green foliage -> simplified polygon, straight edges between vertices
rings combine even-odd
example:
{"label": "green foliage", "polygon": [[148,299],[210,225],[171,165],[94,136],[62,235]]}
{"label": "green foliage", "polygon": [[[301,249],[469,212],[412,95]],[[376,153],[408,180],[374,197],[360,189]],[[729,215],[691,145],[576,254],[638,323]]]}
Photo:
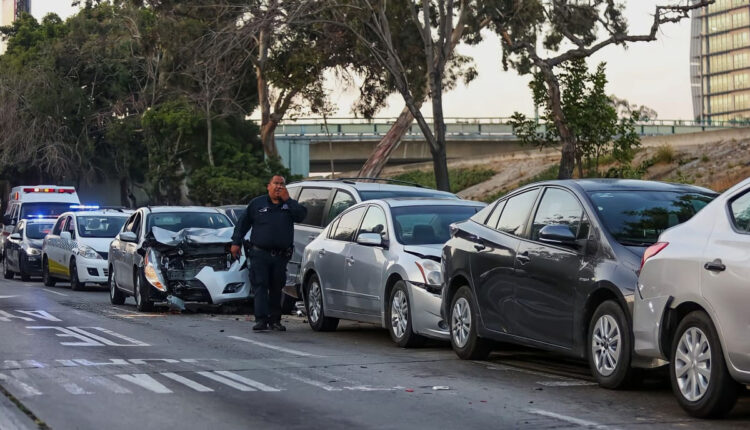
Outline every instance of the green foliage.
{"label": "green foliage", "polygon": [[704,153],[701,157],[701,162],[706,163],[710,161],[710,158],[705,154]]}
{"label": "green foliage", "polygon": [[[478,184],[487,180],[494,176],[495,171],[485,168],[474,167],[472,168],[465,168],[449,169],[449,176],[451,187],[451,192],[456,193],[472,186]],[[436,188],[435,174],[431,171],[426,171],[414,170],[394,176],[392,179],[414,183],[431,188]]]}
{"label": "green foliage", "polygon": [[[576,162],[580,175],[592,177],[600,176],[599,169],[600,159],[606,157],[624,165],[630,163],[640,142],[635,126],[640,114],[636,112],[625,118],[618,118],[617,110],[605,92],[606,82],[605,64],[601,63],[593,73],[589,73],[584,60],[575,60],[564,64],[560,79],[562,109],[571,133],[577,137],[576,154]],[[523,144],[536,146],[542,148],[556,143],[560,137],[558,128],[553,126],[555,119],[549,99],[547,85],[541,74],[536,74],[530,85],[535,103],[543,107],[545,113],[541,116],[546,126],[541,126],[535,121],[518,112],[514,113],[510,121],[515,133]]]}
{"label": "green foliage", "polygon": [[673,163],[676,159],[676,154],[674,149],[671,145],[667,144],[663,144],[658,147],[656,153],[654,157],[654,161],[658,164],[669,164]]}

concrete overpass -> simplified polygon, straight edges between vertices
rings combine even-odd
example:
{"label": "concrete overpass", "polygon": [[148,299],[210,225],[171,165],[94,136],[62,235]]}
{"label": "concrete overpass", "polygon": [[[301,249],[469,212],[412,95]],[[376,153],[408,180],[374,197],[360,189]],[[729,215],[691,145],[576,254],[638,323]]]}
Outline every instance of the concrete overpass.
{"label": "concrete overpass", "polygon": [[[355,170],[360,167],[396,119],[378,119],[371,121],[341,118],[333,118],[326,121],[319,119],[298,119],[280,124],[275,133],[277,145],[285,165],[291,168],[294,173],[308,176],[311,172],[330,172],[332,161],[335,171]],[[521,146],[506,118],[447,118],[446,122],[447,134],[447,155],[449,159],[477,157],[521,150]],[[721,129],[747,127],[733,123],[704,123],[693,121],[671,120],[656,120],[637,124],[637,131],[642,136],[668,136],[692,134]],[[389,165],[429,161],[431,157],[429,149],[418,126],[413,124],[404,137],[402,142],[389,161]],[[545,124],[539,124],[540,131],[544,130]]]}

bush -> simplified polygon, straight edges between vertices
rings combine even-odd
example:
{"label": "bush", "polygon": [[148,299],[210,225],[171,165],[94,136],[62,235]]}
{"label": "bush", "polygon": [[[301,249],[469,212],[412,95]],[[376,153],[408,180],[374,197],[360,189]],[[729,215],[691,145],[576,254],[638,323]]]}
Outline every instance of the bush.
{"label": "bush", "polygon": [[655,163],[661,163],[670,164],[675,161],[675,156],[676,156],[674,148],[670,144],[665,144],[658,147],[654,159]]}
{"label": "bush", "polygon": [[[449,176],[451,192],[456,193],[472,186],[483,182],[491,178],[496,173],[491,169],[474,167],[472,168],[465,168],[449,169]],[[436,183],[433,171],[426,171],[414,170],[394,176],[392,179],[409,182],[431,188],[436,188]]]}

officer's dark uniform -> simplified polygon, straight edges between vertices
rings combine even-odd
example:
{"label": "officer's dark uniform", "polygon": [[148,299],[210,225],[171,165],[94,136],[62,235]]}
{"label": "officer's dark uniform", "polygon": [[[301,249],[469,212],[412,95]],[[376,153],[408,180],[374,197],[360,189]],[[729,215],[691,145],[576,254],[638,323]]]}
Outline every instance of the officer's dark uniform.
{"label": "officer's dark uniform", "polygon": [[248,256],[250,267],[250,281],[255,295],[254,302],[255,319],[259,322],[278,323],[281,317],[281,294],[286,278],[286,267],[293,250],[294,223],[303,221],[308,211],[296,201],[290,198],[275,205],[267,194],[255,198],[248,205],[245,213],[237,223],[232,238],[233,244],[242,246],[242,241],[248,230],[252,227]]}

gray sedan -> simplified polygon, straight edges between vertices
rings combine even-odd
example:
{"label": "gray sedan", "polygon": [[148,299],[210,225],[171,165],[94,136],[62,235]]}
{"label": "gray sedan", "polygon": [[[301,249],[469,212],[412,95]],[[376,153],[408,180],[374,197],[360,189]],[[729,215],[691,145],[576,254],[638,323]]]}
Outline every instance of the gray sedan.
{"label": "gray sedan", "polygon": [[333,220],[323,232],[305,248],[301,267],[303,291],[310,326],[316,331],[334,330],[338,326],[339,318],[374,323],[388,329],[393,340],[401,347],[415,346],[427,338],[448,339],[447,325],[440,316],[440,294],[442,287],[440,260],[442,246],[450,236],[450,224],[468,218],[484,207],[483,203],[451,199],[408,199],[371,200],[353,206]]}
{"label": "gray sedan", "polygon": [[634,349],[637,354],[670,360],[670,376],[673,390],[681,406],[690,414],[698,417],[719,416],[729,412],[734,405],[743,384],[750,384],[750,321],[748,285],[750,278],[750,179],[746,179],[717,198],[687,222],[664,232],[657,243],[645,251],[634,306]]}

